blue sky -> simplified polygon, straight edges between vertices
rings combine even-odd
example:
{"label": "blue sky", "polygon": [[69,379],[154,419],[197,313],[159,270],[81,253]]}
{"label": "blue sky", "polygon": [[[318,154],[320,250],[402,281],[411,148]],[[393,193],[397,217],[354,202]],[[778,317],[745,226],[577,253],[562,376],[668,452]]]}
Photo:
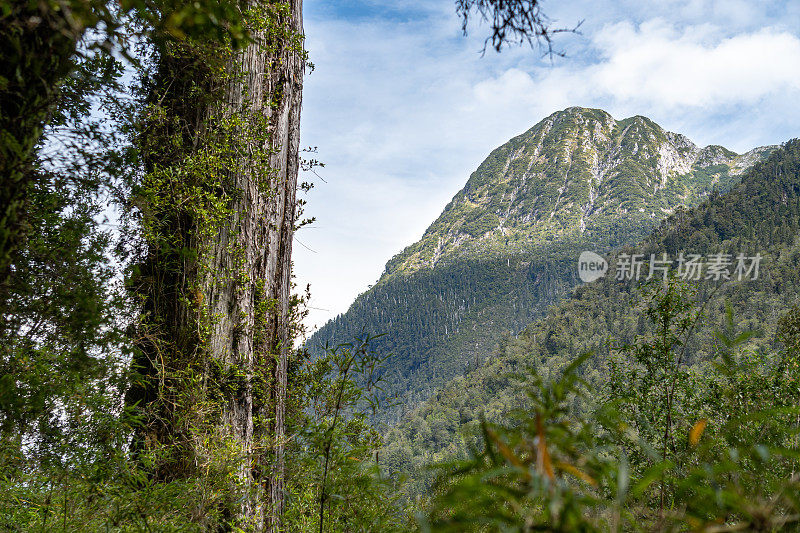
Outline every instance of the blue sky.
{"label": "blue sky", "polygon": [[574,105],[603,108],[619,119],[635,115],[647,115],[666,129],[685,134],[699,145],[720,144],[740,153],[759,145],[776,144],[800,135],[800,2],[716,0],[605,1],[601,0],[545,1],[541,5],[556,27],[573,27],[582,20],[581,35],[561,34],[555,44],[567,57],[547,58],[536,48],[518,47],[480,55],[488,28],[474,23],[464,38],[452,0],[342,1],[305,0],[306,45],[316,69],[305,80],[301,141],[304,146],[318,146],[317,158],[327,165],[304,178],[316,184],[307,196],[306,214],[318,220],[296,234],[294,259],[297,285],[311,284],[312,300],[308,326],[318,326],[347,308],[355,297],[378,279],[388,258],[417,240],[490,151],[557,110]]}

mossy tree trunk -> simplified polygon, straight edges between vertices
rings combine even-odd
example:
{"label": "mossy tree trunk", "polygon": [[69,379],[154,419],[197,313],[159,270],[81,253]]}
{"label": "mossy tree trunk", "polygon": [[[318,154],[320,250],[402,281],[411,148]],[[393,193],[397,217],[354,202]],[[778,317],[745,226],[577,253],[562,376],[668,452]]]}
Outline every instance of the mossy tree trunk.
{"label": "mossy tree trunk", "polygon": [[292,342],[291,255],[295,217],[302,79],[304,66],[301,0],[284,3],[248,2],[241,6],[251,24],[253,42],[239,51],[172,40],[157,44],[159,59],[138,141],[145,163],[145,176],[134,200],[140,210],[147,251],[133,286],[143,305],[137,340],[140,351],[135,360],[144,378],[128,392],[128,402],[142,407],[146,425],[136,441],[139,452],[158,447],[171,450],[159,460],[156,477],[203,476],[227,461],[216,454],[239,455],[228,475],[245,497],[232,497],[229,506],[231,520],[255,529],[279,530],[283,506],[284,476],[284,421],[288,357]]}
{"label": "mossy tree trunk", "polygon": [[[230,224],[222,228],[214,245],[211,276],[228,271],[244,274],[242,281],[230,280],[222,283],[206,276],[205,287],[213,319],[208,348],[211,355],[223,359],[249,376],[245,390],[229,397],[222,422],[253,456],[251,464],[272,466],[267,485],[269,495],[268,518],[270,529],[277,529],[283,508],[285,398],[287,387],[287,360],[291,346],[291,251],[294,232],[302,81],[304,62],[301,49],[286,42],[273,42],[271,35],[256,34],[256,44],[248,46],[230,66],[242,71],[227,87],[226,112],[268,117],[267,184],[263,183],[265,168],[251,168],[264,163],[257,155],[230,175],[238,195],[231,211]],[[287,11],[281,13],[277,22],[284,24],[288,33],[278,32],[283,37],[302,34],[302,0],[291,0]],[[265,375],[263,383],[270,385],[266,391],[254,390],[255,376]],[[264,146],[240,146],[242,154],[256,154],[264,150]],[[258,513],[259,502],[252,502],[248,514]],[[271,448],[260,450],[263,443],[272,443]],[[244,472],[256,481],[259,476]],[[240,250],[239,254],[229,252],[233,248]],[[256,134],[253,140],[258,144],[260,137]]]}

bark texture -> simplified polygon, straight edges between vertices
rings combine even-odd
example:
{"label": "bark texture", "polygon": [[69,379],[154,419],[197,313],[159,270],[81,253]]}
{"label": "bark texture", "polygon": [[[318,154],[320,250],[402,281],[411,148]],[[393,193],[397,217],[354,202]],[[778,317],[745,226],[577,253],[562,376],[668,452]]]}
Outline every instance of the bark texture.
{"label": "bark texture", "polygon": [[[285,33],[264,28],[254,31],[254,43],[229,56],[220,97],[203,104],[189,100],[203,62],[191,49],[161,54],[151,99],[166,110],[166,117],[144,129],[141,142],[154,157],[145,158],[148,173],[175,163],[169,159],[188,156],[158,149],[158,138],[179,134],[186,145],[199,152],[213,122],[246,119],[236,129],[266,127],[267,136],[253,135],[233,147],[237,158],[212,188],[218,196],[227,199],[229,210],[211,234],[201,228],[195,213],[177,208],[159,211],[144,200],[143,215],[168,235],[170,245],[150,243],[136,290],[143,295],[143,318],[147,326],[141,328],[138,337],[141,351],[135,362],[146,379],[128,392],[128,403],[145,407],[148,428],[138,439],[139,450],[154,442],[180,446],[180,455],[159,474],[166,479],[188,469],[204,452],[184,424],[174,406],[188,403],[194,391],[181,391],[180,372],[188,368],[201,368],[203,387],[213,388],[220,372],[233,376],[210,394],[220,399],[220,407],[210,415],[220,438],[233,442],[241,455],[237,475],[247,494],[238,508],[239,521],[257,530],[280,531],[284,497],[284,428],[288,357],[292,342],[290,328],[291,253],[295,221],[301,99],[304,58],[301,41],[288,39]],[[277,10],[279,21],[289,35],[302,35],[302,1],[289,0],[287,9]],[[269,8],[268,3],[248,2],[242,9]],[[184,203],[174,197],[171,205],[180,206]],[[196,255],[183,253],[182,249],[196,250]],[[207,88],[215,85],[213,74]]]}
{"label": "bark texture", "polygon": [[[270,465],[271,472],[267,480],[259,479],[260,469],[242,473],[257,482],[266,481],[267,501],[249,501],[246,513],[261,520],[264,503],[268,503],[265,526],[272,530],[279,530],[284,498],[284,454],[285,398],[287,386],[287,360],[292,341],[289,330],[292,243],[295,223],[295,209],[298,168],[299,131],[304,61],[298,50],[285,43],[271,42],[267,35],[258,34],[255,45],[249,46],[229,68],[241,68],[244,75],[227,87],[227,104],[232,111],[242,113],[262,113],[269,118],[269,138],[271,181],[266,191],[254,178],[264,169],[244,169],[230,177],[240,195],[235,203],[230,223],[220,234],[213,253],[216,272],[232,271],[243,266],[230,263],[238,257],[229,253],[232,247],[243,249],[244,269],[250,279],[245,285],[207,280],[206,289],[214,319],[209,351],[248,373],[248,382],[241,395],[230,398],[228,408],[223,416],[223,426],[229,428],[252,457],[251,464]],[[252,381],[259,366],[269,371],[271,386],[268,398],[253,393]],[[302,0],[293,0],[290,4],[289,19],[285,21],[291,33],[302,34]],[[268,303],[266,316],[260,316],[259,301]],[[264,54],[261,45],[266,44],[275,51],[273,56]],[[253,418],[259,415],[270,424],[256,424]],[[263,147],[243,147],[248,154]],[[269,449],[258,450],[266,442],[272,443]],[[259,280],[265,282],[259,290]]]}

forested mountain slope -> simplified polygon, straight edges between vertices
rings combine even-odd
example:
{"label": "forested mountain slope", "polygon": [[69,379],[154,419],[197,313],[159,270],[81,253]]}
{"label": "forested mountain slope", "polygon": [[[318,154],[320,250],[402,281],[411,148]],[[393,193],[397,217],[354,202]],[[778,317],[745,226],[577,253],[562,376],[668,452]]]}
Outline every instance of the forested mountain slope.
{"label": "forested mountain slope", "polygon": [[575,260],[582,249],[605,250],[639,241],[677,208],[697,205],[711,190],[727,190],[747,168],[775,147],[763,147],[740,156],[720,146],[698,147],[682,135],[667,132],[647,118],[639,116],[618,121],[602,110],[572,107],[555,113],[492,152],[419,240],[389,261],[379,283],[357,298],[349,310],[327,324],[308,340],[312,352],[322,345],[343,343],[362,333],[386,334],[376,342],[376,350],[392,354],[385,372],[387,393],[400,396],[401,408],[390,411],[384,420],[394,423],[405,409],[424,400],[436,386],[479,365],[506,331],[518,332],[576,285]]}
{"label": "forested mountain slope", "polygon": [[714,194],[696,208],[675,212],[638,246],[616,250],[608,276],[575,289],[570,298],[552,307],[545,317],[535,322],[517,336],[508,336],[484,365],[449,382],[389,432],[382,456],[383,468],[412,476],[410,494],[423,493],[431,475],[422,465],[462,455],[477,436],[480,416],[496,421],[524,401],[515,378],[531,365],[543,376],[557,373],[583,352],[593,352],[583,377],[602,388],[610,376],[610,346],[627,343],[647,328],[647,321],[642,315],[641,285],[632,281],[616,279],[616,265],[628,255],[636,253],[648,257],[665,253],[674,260],[680,252],[698,254],[706,258],[715,253],[731,254],[734,271],[737,255],[762,256],[758,278],[705,280],[708,270],[701,272],[701,281],[686,281],[697,288],[696,300],[705,306],[702,327],[691,335],[685,351],[693,368],[708,371],[709,350],[714,346],[714,331],[722,328],[726,304],[731,304],[738,329],[755,331],[748,348],[758,351],[776,348],[775,331],[779,318],[800,301],[800,141],[792,141],[744,174],[743,180],[724,195]]}

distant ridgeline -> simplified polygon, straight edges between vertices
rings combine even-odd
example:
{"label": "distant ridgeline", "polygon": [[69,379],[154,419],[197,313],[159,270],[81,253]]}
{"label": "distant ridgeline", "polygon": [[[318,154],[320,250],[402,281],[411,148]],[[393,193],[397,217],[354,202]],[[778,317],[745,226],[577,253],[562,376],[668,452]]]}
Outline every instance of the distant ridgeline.
{"label": "distant ridgeline", "polygon": [[768,155],[775,147],[761,147],[739,155],[718,145],[699,148],[684,136],[668,132],[647,118],[639,116],[618,121],[602,110],[572,107],[555,113],[492,152],[473,174],[420,239],[389,261],[379,283],[358,297],[349,310],[322,327],[307,342],[311,350],[348,341],[361,334],[386,334],[374,344],[379,351],[392,354],[385,371],[386,394],[400,397],[400,406],[387,412],[381,420],[391,424],[449,380],[479,366],[507,332],[515,333],[543,314],[578,282],[576,264],[579,252],[586,249],[604,252],[621,245],[637,243],[679,208],[697,206],[712,190],[725,191],[738,181],[745,169]]}
{"label": "distant ridgeline", "polygon": [[[686,348],[689,364],[698,372],[716,372],[709,362],[715,343],[714,331],[723,330],[727,303],[731,306],[737,329],[755,331],[747,349],[780,354],[775,335],[777,322],[786,311],[800,302],[800,140],[790,141],[744,174],[742,181],[725,194],[713,194],[699,206],[673,214],[639,245],[616,250],[607,276],[573,290],[571,297],[551,307],[546,316],[532,323],[516,337],[506,335],[484,365],[462,376],[455,377],[388,431],[381,466],[387,471],[405,473],[412,481],[408,494],[421,494],[426,490],[431,474],[422,465],[459,456],[478,438],[480,416],[495,422],[524,401],[513,377],[532,365],[540,375],[556,375],[581,353],[593,352],[584,370],[584,379],[601,387],[610,375],[609,342],[626,343],[645,332],[649,323],[641,314],[643,304],[639,284],[629,280],[616,280],[617,267],[623,259],[635,254],[648,258],[665,253],[674,260],[681,252],[709,258],[715,254],[729,254],[731,280],[707,280],[709,261],[699,281],[690,281],[697,289],[697,302],[706,302],[701,328],[693,333]],[[738,253],[750,257],[761,254],[759,277],[745,276],[740,282],[734,274]]]}

